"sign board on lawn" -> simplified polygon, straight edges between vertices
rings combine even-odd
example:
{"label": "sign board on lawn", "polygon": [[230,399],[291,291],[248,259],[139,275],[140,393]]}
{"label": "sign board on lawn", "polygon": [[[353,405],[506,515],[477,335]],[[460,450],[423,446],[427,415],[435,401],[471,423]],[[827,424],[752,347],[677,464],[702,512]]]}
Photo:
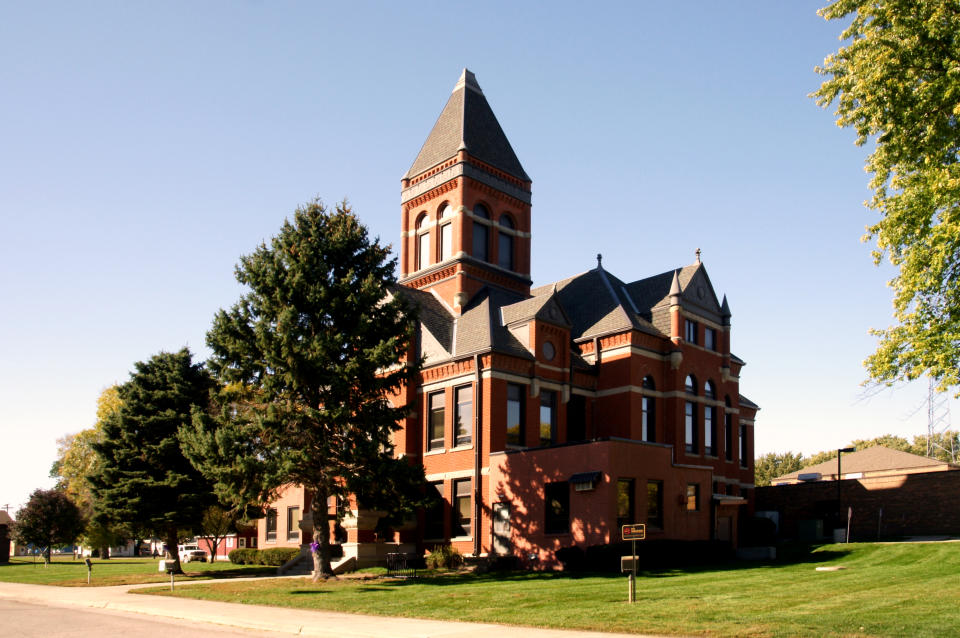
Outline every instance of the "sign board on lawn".
{"label": "sign board on lawn", "polygon": [[627,524],[622,526],[622,540],[645,540],[645,524]]}

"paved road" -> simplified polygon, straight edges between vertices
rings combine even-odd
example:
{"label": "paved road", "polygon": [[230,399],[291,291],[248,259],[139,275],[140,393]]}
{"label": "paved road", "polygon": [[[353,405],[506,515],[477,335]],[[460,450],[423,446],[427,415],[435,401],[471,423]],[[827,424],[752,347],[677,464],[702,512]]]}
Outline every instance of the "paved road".
{"label": "paved road", "polygon": [[46,606],[12,600],[0,599],[0,638],[106,638],[116,636],[127,636],[141,638],[251,638],[255,636],[283,636],[278,633],[218,627],[213,625],[199,625],[193,622],[107,611]]}

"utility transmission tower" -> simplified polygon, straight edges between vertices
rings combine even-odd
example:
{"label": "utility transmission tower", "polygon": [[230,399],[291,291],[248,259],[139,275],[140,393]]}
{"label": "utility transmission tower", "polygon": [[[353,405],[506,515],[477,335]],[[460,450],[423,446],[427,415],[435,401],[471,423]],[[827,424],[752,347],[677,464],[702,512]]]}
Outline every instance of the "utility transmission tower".
{"label": "utility transmission tower", "polygon": [[936,383],[931,377],[929,381],[928,398],[928,413],[927,456],[932,457],[937,449],[945,451],[950,457],[951,462],[956,462],[958,451],[954,443],[955,437],[950,436],[948,442],[943,435],[949,432],[951,423],[948,397],[946,393],[936,391]]}

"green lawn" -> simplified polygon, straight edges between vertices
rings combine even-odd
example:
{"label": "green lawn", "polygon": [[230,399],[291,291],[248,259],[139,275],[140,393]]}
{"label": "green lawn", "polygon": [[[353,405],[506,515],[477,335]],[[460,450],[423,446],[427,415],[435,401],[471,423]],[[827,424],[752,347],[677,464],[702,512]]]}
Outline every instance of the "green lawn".
{"label": "green lawn", "polygon": [[[74,560],[71,555],[62,556],[54,555],[50,565],[45,567],[41,558],[25,557],[11,557],[9,564],[0,564],[0,581],[63,586],[87,586],[87,569],[82,559]],[[93,558],[91,585],[101,586],[158,582],[169,582],[169,575],[158,571],[158,560],[149,558],[114,558],[103,560]],[[238,566],[225,561],[213,563],[182,563],[185,574],[175,576],[180,583],[192,580],[241,576],[276,575],[276,567],[250,566]]]}
{"label": "green lawn", "polygon": [[[235,602],[385,615],[486,622],[556,628],[679,635],[742,636],[943,636],[960,634],[960,543],[912,544],[835,544],[796,553],[791,560],[765,563],[732,563],[708,568],[643,572],[637,582],[638,603],[626,604],[627,578],[619,575],[568,576],[551,573],[522,573],[442,576],[412,580],[336,581],[311,585],[308,579],[226,583],[178,588],[175,593],[150,589],[150,593]],[[819,566],[844,566],[843,570],[827,572],[814,570]]]}

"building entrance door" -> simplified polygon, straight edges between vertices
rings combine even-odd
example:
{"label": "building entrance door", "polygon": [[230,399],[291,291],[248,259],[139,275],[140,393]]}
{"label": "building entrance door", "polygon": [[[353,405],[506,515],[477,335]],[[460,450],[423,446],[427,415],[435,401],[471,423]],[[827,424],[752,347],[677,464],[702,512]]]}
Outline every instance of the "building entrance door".
{"label": "building entrance door", "polygon": [[493,549],[496,554],[502,555],[506,555],[510,554],[512,549],[511,542],[510,504],[501,502],[493,504]]}

